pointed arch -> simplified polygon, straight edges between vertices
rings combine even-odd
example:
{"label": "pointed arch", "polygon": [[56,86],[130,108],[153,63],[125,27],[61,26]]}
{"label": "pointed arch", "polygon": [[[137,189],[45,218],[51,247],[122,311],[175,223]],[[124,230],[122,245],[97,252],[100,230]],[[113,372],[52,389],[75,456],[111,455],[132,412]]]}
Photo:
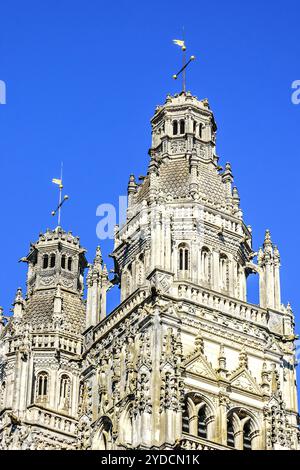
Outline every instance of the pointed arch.
{"label": "pointed arch", "polygon": [[97,429],[94,433],[92,439],[92,450],[112,450],[112,426],[113,428],[112,422],[110,418],[106,416],[102,416],[95,425]]}
{"label": "pointed arch", "polygon": [[185,406],[182,423],[183,425],[183,432],[188,432],[188,433],[205,439],[209,439],[213,440],[215,433],[215,428],[216,410],[214,405],[208,398],[201,394],[197,393],[191,393],[186,396],[185,402]]}
{"label": "pointed arch", "polygon": [[260,448],[261,425],[256,417],[252,411],[245,408],[233,408],[228,412],[227,419],[227,445],[235,448],[241,450],[256,450]]}
{"label": "pointed arch", "polygon": [[125,407],[123,411],[120,416],[120,442],[124,445],[130,447],[133,445],[133,402],[129,401]]}

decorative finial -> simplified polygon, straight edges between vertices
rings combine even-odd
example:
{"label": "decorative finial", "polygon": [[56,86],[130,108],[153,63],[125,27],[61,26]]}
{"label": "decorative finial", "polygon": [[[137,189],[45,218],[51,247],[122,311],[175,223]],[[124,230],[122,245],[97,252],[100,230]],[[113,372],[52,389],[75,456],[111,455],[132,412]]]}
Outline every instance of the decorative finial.
{"label": "decorative finial", "polygon": [[232,194],[233,200],[238,206],[240,203],[240,198],[237,187],[233,187]]}
{"label": "decorative finial", "polygon": [[239,355],[239,367],[242,368],[248,368],[248,357],[245,346],[244,345]]}
{"label": "decorative finial", "polygon": [[59,188],[59,202],[57,207],[56,210],[52,211],[52,216],[58,215],[58,228],[62,227],[61,226],[61,209],[65,201],[66,202],[69,198],[68,194],[63,197],[62,198],[63,182],[63,163],[61,163],[61,175],[60,179],[54,178],[52,179],[52,183],[56,184]]}
{"label": "decorative finial", "polygon": [[94,265],[101,265],[102,267],[103,260],[100,246],[97,246],[96,251],[96,253],[94,261]]}
{"label": "decorative finial", "polygon": [[267,229],[265,234],[264,247],[268,246],[272,246],[272,243],[270,231],[271,230]]}
{"label": "decorative finial", "polygon": [[15,299],[15,303],[20,302],[22,302],[24,300],[23,297],[22,292],[22,288],[19,287],[17,290],[16,296]]}

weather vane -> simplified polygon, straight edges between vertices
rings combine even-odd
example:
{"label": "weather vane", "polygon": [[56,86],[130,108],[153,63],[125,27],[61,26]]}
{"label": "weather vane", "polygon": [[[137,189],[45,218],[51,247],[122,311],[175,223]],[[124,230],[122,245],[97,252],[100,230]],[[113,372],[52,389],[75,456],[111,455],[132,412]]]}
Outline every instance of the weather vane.
{"label": "weather vane", "polygon": [[57,207],[55,211],[52,211],[52,216],[58,215],[58,227],[62,226],[61,225],[61,209],[65,201],[69,200],[69,196],[65,195],[66,196],[62,197],[63,183],[63,162],[61,165],[61,175],[60,179],[54,178],[52,179],[52,183],[56,184],[59,188],[59,202]]}
{"label": "weather vane", "polygon": [[186,60],[186,47],[185,40],[174,39],[173,42],[174,44],[180,46],[183,54],[183,65],[182,67],[177,74],[174,74],[173,77],[176,81],[180,74],[182,74],[183,82],[182,87],[183,85],[183,92],[186,92],[186,70],[190,63],[196,59],[196,57],[192,55],[188,61],[187,63]]}

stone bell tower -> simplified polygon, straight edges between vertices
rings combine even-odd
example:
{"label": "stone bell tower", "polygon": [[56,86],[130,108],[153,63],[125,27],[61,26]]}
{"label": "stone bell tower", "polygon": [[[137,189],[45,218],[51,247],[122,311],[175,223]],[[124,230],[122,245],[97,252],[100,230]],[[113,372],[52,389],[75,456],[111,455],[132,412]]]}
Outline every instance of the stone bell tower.
{"label": "stone bell tower", "polygon": [[[262,250],[257,253],[252,249],[252,230],[244,221],[230,163],[220,166],[216,148],[216,122],[207,100],[199,100],[189,92],[168,97],[164,105],[158,106],[152,119],[152,144],[149,152],[150,160],[147,173],[137,181],[133,174],[129,177],[127,221],[124,226],[116,228],[114,252],[115,274],[121,289],[121,305],[107,317],[85,331],[82,376],[85,384],[85,398],[80,423],[82,448],[91,449],[241,449],[298,449],[296,372],[294,319],[291,307],[282,305],[280,300],[279,255],[267,232]],[[256,273],[260,278],[260,306],[247,302],[247,278]]]}
{"label": "stone bell tower", "polygon": [[1,342],[3,354],[1,364],[2,374],[1,409],[0,422],[2,446],[13,449],[24,448],[73,448],[75,441],[76,425],[79,403],[78,399],[80,376],[80,361],[82,345],[82,332],[85,326],[85,305],[82,298],[84,285],[83,276],[87,263],[84,250],[81,246],[78,238],[59,227],[40,235],[38,241],[31,245],[29,255],[21,261],[28,263],[27,286],[27,296],[23,298],[22,292],[19,288],[13,305],[13,317],[8,319],[7,325],[1,331]]}

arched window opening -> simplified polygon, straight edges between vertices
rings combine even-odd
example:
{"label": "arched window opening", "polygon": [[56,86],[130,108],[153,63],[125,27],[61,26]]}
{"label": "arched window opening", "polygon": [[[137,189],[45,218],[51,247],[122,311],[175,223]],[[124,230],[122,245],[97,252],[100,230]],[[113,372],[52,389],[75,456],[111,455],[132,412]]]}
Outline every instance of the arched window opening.
{"label": "arched window opening", "polygon": [[46,372],[43,372],[39,373],[37,381],[37,397],[39,401],[45,401],[47,400],[48,390],[48,386],[49,380],[48,375]]}
{"label": "arched window opening", "polygon": [[68,270],[71,271],[72,271],[72,259],[70,256],[68,259]]}
{"label": "arched window opening", "polygon": [[60,383],[60,407],[65,410],[69,409],[70,401],[70,383],[71,385],[70,379],[68,375],[64,374],[61,378]]}
{"label": "arched window opening", "polygon": [[220,257],[219,264],[219,271],[220,283],[221,289],[228,290],[228,282],[229,278],[228,267],[228,259],[225,255],[221,255]]}
{"label": "arched window opening", "polygon": [[207,438],[207,434],[206,415],[206,406],[202,406],[199,410],[198,415],[198,436],[205,439]]}
{"label": "arched window opening", "polygon": [[44,255],[43,258],[43,269],[47,269],[49,264],[49,257],[48,255]]}
{"label": "arched window opening", "polygon": [[250,424],[251,424],[250,420],[245,423],[243,431],[243,450],[250,450],[252,449],[251,436],[251,428]]}
{"label": "arched window opening", "polygon": [[133,441],[133,407],[132,403],[129,403],[123,412],[121,416],[121,421],[120,440],[123,445],[132,447]]}
{"label": "arched window opening", "polygon": [[61,268],[64,269],[66,268],[66,255],[62,255],[61,262]]}
{"label": "arched window opening", "polygon": [[203,124],[201,123],[199,123],[198,133],[200,138],[202,138]]}
{"label": "arched window opening", "polygon": [[210,261],[210,253],[208,249],[207,248],[203,248],[201,254],[201,265],[202,277],[204,281],[209,282],[210,280],[210,268],[211,270]]}
{"label": "arched window opening", "polygon": [[188,406],[186,403],[182,417],[182,430],[184,433],[188,433],[190,432],[189,425],[189,417]]}
{"label": "arched window opening", "polygon": [[196,133],[196,129],[197,125],[196,121],[193,121],[193,132]]}
{"label": "arched window opening", "polygon": [[56,259],[55,254],[51,254],[50,259],[50,267],[53,268],[54,268],[56,263]]}
{"label": "arched window opening", "polygon": [[103,424],[101,427],[101,429],[99,437],[97,440],[99,442],[95,442],[95,447],[92,449],[99,450],[110,450],[111,448],[111,439],[112,423],[109,419],[109,418],[105,417],[104,420]]}
{"label": "arched window opening", "polygon": [[235,447],[234,430],[232,418],[227,420],[227,444],[228,446],[233,448]]}
{"label": "arched window opening", "polygon": [[173,121],[173,135],[177,135],[178,133],[178,123],[177,121]]}
{"label": "arched window opening", "polygon": [[179,246],[179,270],[182,271],[188,271],[189,269],[189,250],[186,245],[183,245]]}
{"label": "arched window opening", "polygon": [[180,134],[184,134],[185,132],[185,122],[184,120],[180,120]]}

